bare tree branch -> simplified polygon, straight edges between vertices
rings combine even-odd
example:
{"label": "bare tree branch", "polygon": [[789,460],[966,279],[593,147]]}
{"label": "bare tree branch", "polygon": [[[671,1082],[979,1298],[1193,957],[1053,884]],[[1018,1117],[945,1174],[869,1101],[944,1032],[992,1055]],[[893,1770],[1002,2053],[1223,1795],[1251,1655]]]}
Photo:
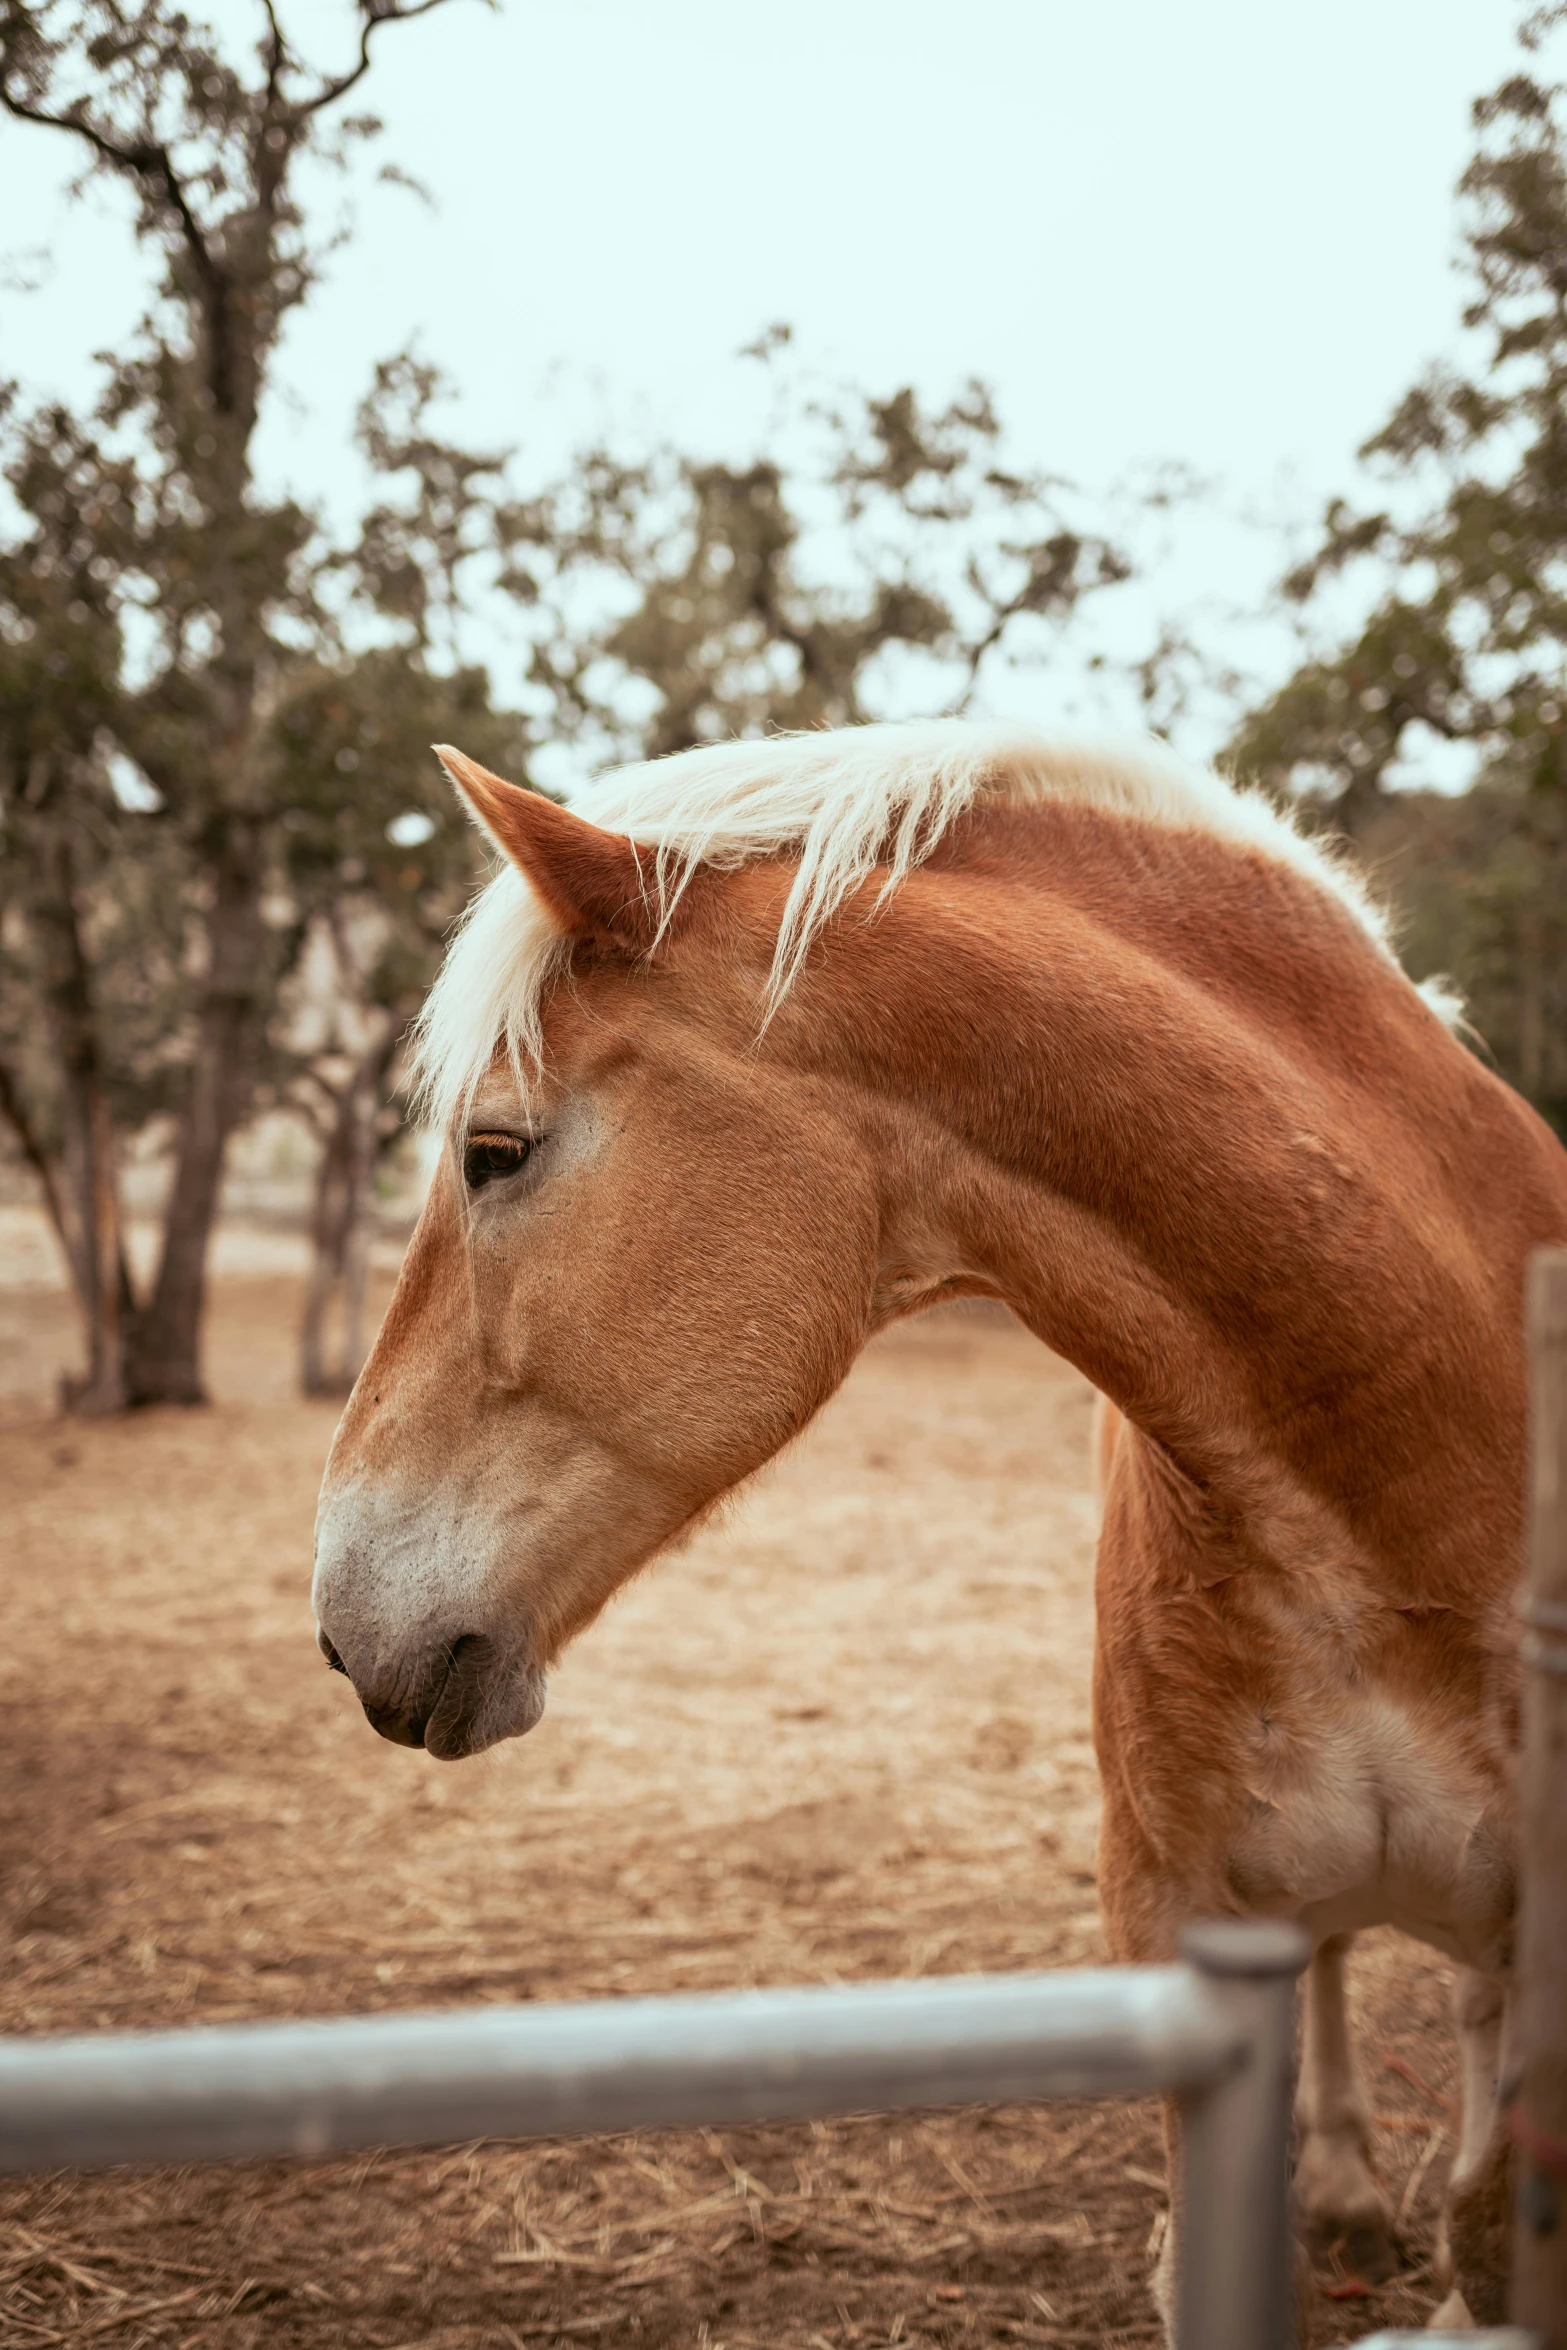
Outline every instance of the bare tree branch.
{"label": "bare tree branch", "polygon": [[83,101],[62,113],[52,113],[15,95],[7,85],[0,64],[0,104],[16,119],[77,134],[110,167],[160,187],[210,295],[218,292],[222,281],[203,230],[195,217],[165,144],[148,142],[123,147],[95,127],[85,116]]}
{"label": "bare tree branch", "polygon": [[153,153],[153,161],[162,180],[166,198],[177,219],[185,242],[210,298],[216,298],[221,292],[224,282],[223,274],[213,259],[206,237],[194,215],[166,148],[159,146]]}
{"label": "bare tree branch", "polygon": [[355,86],[369,69],[371,37],[381,24],[413,21],[447,4],[447,0],[417,0],[415,5],[398,5],[391,0],[361,0],[362,22],[359,54],[355,65],[345,74],[323,85],[316,95],[297,109],[299,119],[308,117],[333,104]]}
{"label": "bare tree branch", "polygon": [[1026,608],[1027,589],[1001,606],[994,606],[992,625],[967,649],[965,683],[961,694],[952,705],[955,715],[966,715],[971,705],[983,663],[988,655],[1003,638],[1013,618]]}
{"label": "bare tree branch", "polygon": [[44,126],[74,131],[94,147],[101,159],[116,167],[138,173],[146,171],[152,163],[153,151],[146,147],[122,148],[94,128],[80,111],[81,104],[62,115],[52,114],[14,95],[4,80],[4,66],[0,64],[0,102],[15,118]]}
{"label": "bare tree branch", "polygon": [[265,118],[270,122],[277,111],[281,73],[287,58],[287,46],[277,17],[274,0],[262,0],[269,29],[269,38],[266,46],[267,78],[264,105]]}

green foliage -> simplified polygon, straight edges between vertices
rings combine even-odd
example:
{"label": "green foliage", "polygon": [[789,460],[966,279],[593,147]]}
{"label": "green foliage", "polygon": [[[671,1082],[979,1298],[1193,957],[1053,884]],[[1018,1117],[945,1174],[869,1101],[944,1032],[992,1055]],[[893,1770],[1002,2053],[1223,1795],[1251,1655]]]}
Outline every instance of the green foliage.
{"label": "green foliage", "polygon": [[136,1122],[170,1105],[170,1039],[180,993],[179,860],[120,807],[109,787],[104,752],[123,713],[123,647],[117,582],[134,474],[129,464],[108,458],[93,434],[54,407],[12,426],[8,485],[32,528],[0,552],[0,869],[4,876],[0,940],[0,1056],[22,1072],[38,1130],[58,1148],[61,1133],[60,1070],[36,1001],[42,973],[27,922],[67,880],[89,914],[91,953],[99,980],[111,1096],[120,1115]]}
{"label": "green foliage", "polygon": [[583,453],[567,479],[507,511],[504,583],[529,613],[533,646],[528,685],[554,739],[583,741],[608,754],[654,756],[739,733],[851,723],[887,707],[963,708],[988,658],[1032,626],[1037,650],[1045,651],[1083,598],[1128,577],[1129,564],[1101,533],[1072,522],[1068,486],[1049,477],[1008,472],[999,461],[999,427],[987,393],[977,385],[941,414],[927,414],[912,391],[820,401],[796,392],[778,439],[793,455],[722,463],[667,449],[633,462],[602,446]]}
{"label": "green foliage", "polygon": [[[1335,824],[1368,843],[1396,844],[1397,887],[1410,913],[1413,960],[1455,976],[1504,1072],[1559,1122],[1567,1113],[1560,1041],[1567,1000],[1567,855],[1562,826],[1567,793],[1567,90],[1525,71],[1476,105],[1477,151],[1460,184],[1473,368],[1436,370],[1411,390],[1361,455],[1384,492],[1375,503],[1333,502],[1315,550],[1286,577],[1285,596],[1320,629],[1354,599],[1368,616],[1302,663],[1284,687],[1246,719],[1230,749],[1233,766],[1284,796],[1307,792]],[[1389,781],[1410,782],[1433,739],[1460,747],[1479,783],[1460,818],[1427,794],[1390,808]],[[1537,48],[1564,12],[1548,9],[1524,28],[1526,45]]]}
{"label": "green foliage", "polygon": [[1340,499],[1329,508],[1319,546],[1288,575],[1285,592],[1301,608],[1374,583],[1374,608],[1349,641],[1309,664],[1242,729],[1235,756],[1248,770],[1284,784],[1301,768],[1314,768],[1350,814],[1371,801],[1414,728],[1470,745],[1495,778],[1551,791],[1567,780],[1567,179],[1562,87],[1518,74],[1475,108],[1480,148],[1461,181],[1465,256],[1473,293],[1463,319],[1476,341],[1479,372],[1436,371],[1411,391],[1361,453],[1391,494],[1369,510]]}
{"label": "green foliage", "polygon": [[298,937],[340,908],[373,907],[383,916],[381,950],[364,975],[368,1001],[406,1020],[418,1008],[449,928],[472,890],[478,861],[475,834],[460,814],[429,745],[454,740],[496,771],[525,774],[528,743],[517,719],[493,711],[483,670],[432,673],[398,648],[383,648],[337,664],[300,669],[273,714],[268,733],[267,795],[279,832],[278,870]]}
{"label": "green foliage", "polygon": [[1386,794],[1363,822],[1357,843],[1399,908],[1400,951],[1414,976],[1453,975],[1461,985],[1478,1050],[1567,1138],[1567,794],[1521,795],[1515,787],[1480,785],[1467,794],[1449,797],[1415,792]]}
{"label": "green foliage", "polygon": [[[149,525],[142,476],[59,410],[17,422],[8,484],[33,528],[0,551],[0,848],[14,917],[48,884],[43,848],[51,827],[69,825],[75,848],[74,885],[89,928],[111,1090],[118,1118],[133,1126],[178,1106],[207,895],[202,855],[213,820],[212,734],[198,588],[187,565],[167,563],[156,510]],[[429,751],[434,740],[458,740],[492,766],[525,775],[528,744],[520,721],[493,712],[483,669],[433,670],[421,625],[400,645],[348,650],[343,620],[303,591],[293,599],[294,641],[272,643],[268,692],[247,746],[248,791],[263,819],[258,838],[271,917],[265,932],[267,1002],[278,1004],[314,921],[357,901],[372,901],[388,918],[384,947],[369,978],[374,1001],[406,1018],[416,1007],[447,929],[473,883],[477,848]],[[0,1028],[14,1061],[25,1034],[40,1035],[24,921],[10,923]],[[127,683],[123,621],[147,605],[162,657],[145,683]],[[410,516],[400,532],[407,565],[441,564],[443,547]],[[112,761],[133,756],[145,782],[139,805],[123,806],[111,786]],[[289,1051],[276,1029],[257,1071],[276,1089],[288,1081]],[[49,1054],[29,1051],[34,1085],[49,1096]]]}
{"label": "green foliage", "polygon": [[[428,14],[445,0],[357,0],[358,58],[337,76],[311,71],[262,0],[249,61],[169,0],[0,0],[0,107],[75,142],[91,171],[128,191],[154,271],[147,311],[128,348],[108,358],[92,414],[0,409],[0,449],[21,525],[0,548],[0,835],[7,871],[0,925],[0,1108],[35,1167],[54,1152],[79,1200],[76,1255],[91,1317],[129,1280],[93,1255],[112,1216],[112,1133],[164,1113],[174,1123],[174,1175],[156,1290],[135,1312],[123,1382],[106,1324],[93,1351],[99,1393],[194,1398],[203,1255],[231,1131],[268,1102],[310,1100],[361,1180],[367,1119],[479,860],[427,748],[445,738],[520,781],[543,743],[587,761],[660,752],[735,732],[849,722],[882,708],[961,708],[1001,647],[1046,650],[1083,599],[1121,581],[1129,566],[1059,481],[1007,469],[991,401],[979,386],[937,413],[904,388],[885,400],[781,391],[778,447],[746,463],[666,448],[637,458],[593,447],[556,481],[521,492],[511,452],[471,449],[439,431],[440,377],[406,352],[377,368],[357,428],[375,490],[352,543],[331,544],[318,514],[256,482],[250,452],[282,326],[316,286],[336,235],[297,199],[301,157],[343,162],[378,126],[341,113],[384,26]],[[471,637],[480,607],[517,643],[523,710],[498,711]],[[755,354],[772,365],[788,336],[771,333]],[[339,1256],[355,1210],[345,1190]]]}
{"label": "green foliage", "polygon": [[[106,1228],[104,1099],[125,1120],[167,1106],[176,1119],[174,1181],[155,1290],[132,1316],[124,1365],[106,1326],[94,1328],[95,1381],[100,1394],[196,1399],[204,1256],[228,1136],[278,1079],[288,1046],[278,1015],[289,974],[334,888],[362,889],[373,809],[337,824],[338,855],[306,858],[274,795],[293,698],[353,664],[324,585],[319,524],[295,500],[263,496],[252,473],[252,441],[282,323],[313,288],[334,235],[306,218],[293,191],[303,154],[341,162],[377,125],[340,113],[385,25],[428,13],[445,0],[357,0],[358,56],[342,74],[316,74],[295,54],[267,0],[256,9],[257,45],[248,71],[228,60],[215,34],[166,0],[0,0],[0,106],[73,141],[95,171],[131,192],[137,233],[156,260],[151,302],[128,350],[107,360],[101,398],[86,422],[55,411],[6,418],[6,471],[24,526],[0,558],[0,807],[7,857],[4,1108],[35,1166],[53,1123],[77,1172],[51,1196],[80,1195],[79,1231]],[[90,1281],[89,1320],[110,1311],[114,1279]],[[362,794],[354,768],[334,767],[340,810]],[[36,1038],[52,1030],[55,1084],[44,1083]],[[407,887],[398,905],[423,913],[426,893]],[[140,770],[134,806],[112,786]],[[470,676],[457,698],[470,706],[483,684]]]}

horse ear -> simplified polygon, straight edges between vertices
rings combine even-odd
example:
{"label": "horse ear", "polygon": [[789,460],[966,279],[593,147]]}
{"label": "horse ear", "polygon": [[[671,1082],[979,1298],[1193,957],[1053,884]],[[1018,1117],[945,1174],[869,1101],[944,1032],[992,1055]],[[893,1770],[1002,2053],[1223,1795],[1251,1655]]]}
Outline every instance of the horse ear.
{"label": "horse ear", "polygon": [[657,929],[657,915],[641,855],[632,840],[594,825],[534,791],[522,789],[498,777],[451,746],[437,745],[434,749],[466,810],[479,827],[527,878],[567,936],[601,940],[633,953],[651,946]]}

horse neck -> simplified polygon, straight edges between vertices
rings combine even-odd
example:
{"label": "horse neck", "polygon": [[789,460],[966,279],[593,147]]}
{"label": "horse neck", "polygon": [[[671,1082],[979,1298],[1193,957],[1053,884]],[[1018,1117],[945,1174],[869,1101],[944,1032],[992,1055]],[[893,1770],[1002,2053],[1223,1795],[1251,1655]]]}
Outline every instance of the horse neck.
{"label": "horse neck", "polygon": [[[1567,1182],[1543,1164],[1528,1114],[1456,1045],[1341,907],[1288,869],[1201,837],[1159,834],[1081,809],[989,820],[912,878],[878,921],[841,926],[812,993],[877,1129],[889,1177],[887,1308],[939,1289],[990,1290],[1115,1401],[1193,1490],[1237,1499],[1259,1461],[1304,1480],[1352,1514],[1388,1516],[1428,1498],[1434,1450],[1474,1473],[1481,1506],[1516,1480],[1520,1434],[1515,1311],[1523,1258],[1542,1218],[1567,1230]],[[1513,1197],[1477,1220],[1475,1201],[1497,1195],[1498,1168],[1511,1169]]]}

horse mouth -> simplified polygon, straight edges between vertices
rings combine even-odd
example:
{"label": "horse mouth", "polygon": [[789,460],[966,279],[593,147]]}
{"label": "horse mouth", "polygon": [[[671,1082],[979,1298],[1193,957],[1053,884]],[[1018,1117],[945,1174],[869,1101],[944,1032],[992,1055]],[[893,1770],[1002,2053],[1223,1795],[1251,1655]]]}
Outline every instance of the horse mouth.
{"label": "horse mouth", "polygon": [[478,1750],[486,1741],[480,1734],[494,1654],[492,1643],[480,1635],[466,1635],[452,1643],[447,1670],[415,1742],[436,1759],[455,1759]]}
{"label": "horse mouth", "polygon": [[423,1750],[439,1761],[461,1759],[532,1729],[544,1711],[546,1681],[541,1671],[502,1651],[488,1636],[472,1634],[453,1641],[426,1684],[421,1703],[382,1704],[362,1695],[361,1704],[372,1727],[390,1742]]}

